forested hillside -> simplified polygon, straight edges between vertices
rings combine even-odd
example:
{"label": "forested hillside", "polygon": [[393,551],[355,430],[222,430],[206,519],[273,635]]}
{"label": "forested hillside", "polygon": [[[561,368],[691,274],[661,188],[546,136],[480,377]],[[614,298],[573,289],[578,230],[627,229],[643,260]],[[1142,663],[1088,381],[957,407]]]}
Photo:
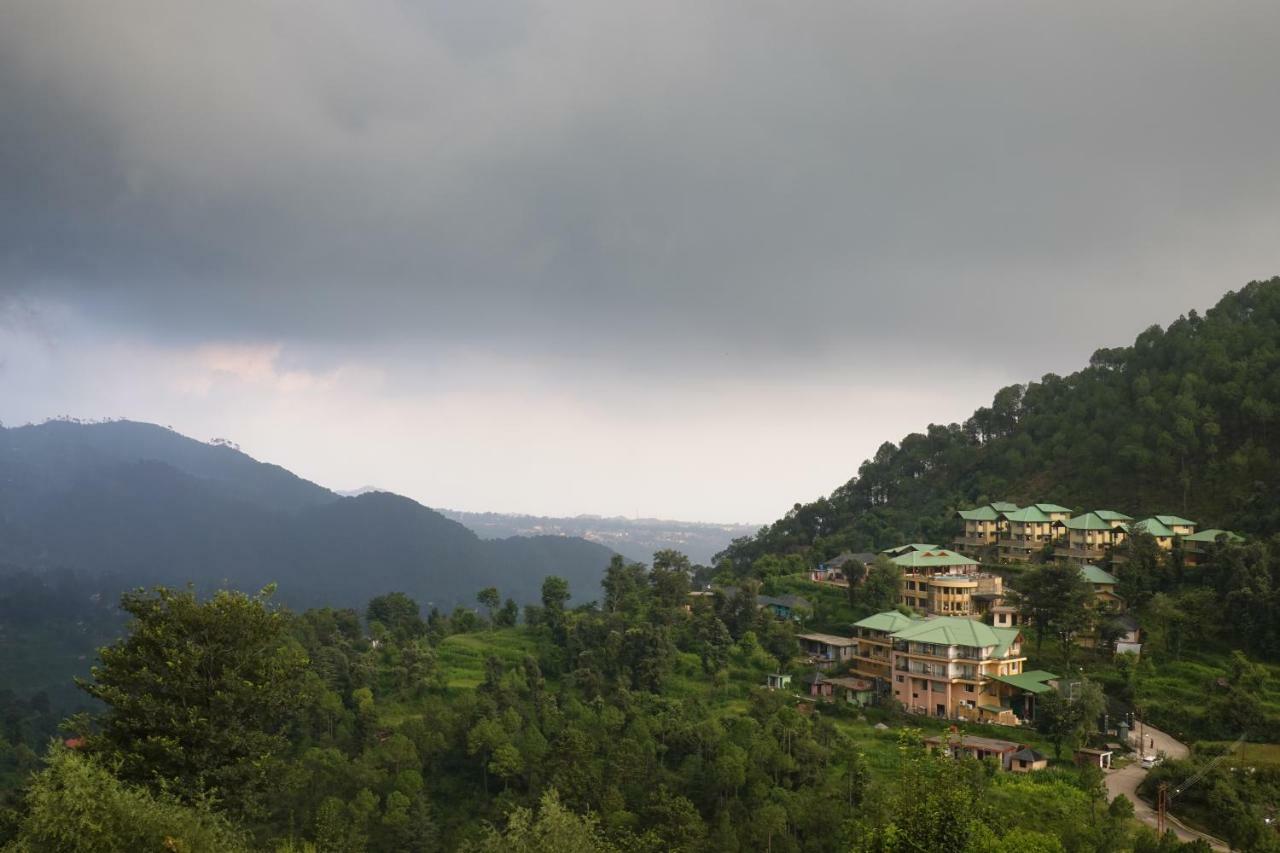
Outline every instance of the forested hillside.
{"label": "forested hillside", "polygon": [[69,699],[71,675],[87,673],[94,649],[121,629],[111,607],[125,589],[160,583],[206,590],[227,586],[252,591],[277,583],[277,599],[299,609],[315,604],[354,605],[379,591],[400,590],[444,611],[473,603],[475,589],[496,584],[519,605],[537,600],[543,576],[558,573],[583,590],[594,590],[613,552],[598,544],[563,536],[483,541],[465,527],[410,499],[383,492],[345,499],[278,466],[259,462],[231,447],[200,443],[155,425],[126,422],[98,424],[55,423],[0,430],[0,637],[6,652],[0,659],[0,685],[28,695],[44,689],[60,707]]}
{"label": "forested hillside", "polygon": [[1228,294],[1202,316],[1193,310],[1164,329],[1152,325],[1129,346],[1096,351],[1087,368],[1065,377],[1050,374],[1033,383],[1006,387],[962,424],[931,425],[926,432],[884,445],[829,497],[800,505],[753,538],[738,540],[724,553],[742,566],[766,554],[808,553],[821,557],[846,549],[882,548],[904,541],[945,541],[954,529],[954,510],[995,500],[1049,501],[1080,509],[1111,506],[1137,516],[1168,511],[1196,519],[1203,525],[1265,535],[1280,529],[1280,277]]}
{"label": "forested hillside", "polygon": [[87,592],[105,591],[112,600],[125,586],[102,591],[93,579],[106,575],[128,585],[159,583],[254,589],[278,582],[280,599],[294,606],[325,604],[347,605],[367,600],[371,590],[400,589],[446,609],[470,601],[476,587],[499,583],[520,603],[535,601],[543,576],[555,572],[586,589],[593,588],[613,553],[601,545],[567,537],[482,540],[463,526],[408,498],[380,492],[345,499],[280,467],[260,462],[229,446],[203,444],[156,425],[128,422],[93,424],[54,422],[0,431],[0,563],[37,573],[67,568],[83,578]]}

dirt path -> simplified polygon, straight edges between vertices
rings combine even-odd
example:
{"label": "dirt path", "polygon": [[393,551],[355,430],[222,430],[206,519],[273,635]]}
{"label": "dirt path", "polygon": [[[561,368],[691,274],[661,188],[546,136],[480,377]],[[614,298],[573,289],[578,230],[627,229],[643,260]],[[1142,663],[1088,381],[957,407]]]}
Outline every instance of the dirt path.
{"label": "dirt path", "polygon": [[[1155,808],[1138,797],[1137,788],[1148,772],[1141,767],[1137,759],[1133,763],[1121,769],[1107,773],[1105,780],[1109,799],[1123,793],[1134,805],[1135,817],[1152,828],[1156,829],[1157,819]],[[1173,759],[1184,759],[1189,753],[1188,747],[1171,736],[1148,725],[1142,727],[1142,735],[1146,741],[1139,754],[1163,753],[1167,757]],[[1170,814],[1167,823],[1181,841],[1205,840],[1214,850],[1230,850],[1229,846],[1217,839],[1184,826]],[[1133,739],[1136,744],[1138,734],[1134,732]]]}

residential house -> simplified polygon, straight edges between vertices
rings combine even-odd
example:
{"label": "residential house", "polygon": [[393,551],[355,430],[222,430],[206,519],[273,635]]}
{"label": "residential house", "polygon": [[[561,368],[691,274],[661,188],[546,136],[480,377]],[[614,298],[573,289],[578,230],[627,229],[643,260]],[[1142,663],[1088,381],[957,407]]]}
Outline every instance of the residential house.
{"label": "residential house", "polygon": [[918,621],[918,617],[907,616],[897,611],[887,611],[862,619],[854,624],[854,633],[857,640],[857,646],[853,656],[855,674],[873,682],[879,692],[890,692],[893,679],[893,647],[892,634]]}
{"label": "residential house", "polygon": [[912,622],[892,634],[893,696],[909,711],[933,716],[1010,724],[1017,724],[1017,719],[1012,709],[999,703],[1001,691],[992,683],[993,677],[1020,674],[1026,659],[1021,652],[1021,636],[1018,629],[992,627],[975,620],[942,615]]}
{"label": "residential house", "polygon": [[937,548],[930,550],[906,550],[891,560],[903,570],[898,603],[929,614],[960,616],[981,616],[1001,601],[1003,593],[1003,579],[998,575],[980,572],[978,561],[953,551]]}
{"label": "residential house", "polygon": [[1174,515],[1157,515],[1153,517],[1162,524],[1169,528],[1177,536],[1184,537],[1194,534],[1197,523],[1193,521]]}
{"label": "residential house", "polygon": [[993,546],[997,543],[1003,513],[1018,510],[1017,505],[1005,502],[999,502],[967,510],[960,510],[956,513],[963,522],[963,531],[952,543],[960,552],[974,552]]}
{"label": "residential house", "polygon": [[[757,609],[768,610],[776,619],[800,621],[813,610],[813,604],[801,596],[791,595],[773,596],[759,594],[754,597]],[[741,590],[735,586],[726,586],[703,592],[693,592],[688,595],[700,597],[720,595],[726,600],[732,600]]]}
{"label": "residential house", "polygon": [[1229,531],[1211,528],[1184,536],[1181,541],[1183,552],[1184,562],[1188,565],[1202,565],[1212,553],[1216,544],[1244,544],[1245,538]]}
{"label": "residential house", "polygon": [[808,662],[822,670],[852,659],[857,647],[857,639],[820,633],[803,633],[796,636],[800,647]]}
{"label": "residential house", "polygon": [[1103,520],[1116,527],[1127,525],[1135,520],[1126,514],[1110,510],[1095,510],[1093,513]]}
{"label": "residential house", "polygon": [[832,697],[835,689],[835,685],[824,677],[819,670],[814,670],[813,672],[805,676],[803,680],[811,697],[822,699],[828,699]]}
{"label": "residential house", "polygon": [[810,572],[810,579],[815,582],[848,586],[850,575],[856,567],[858,571],[853,575],[861,579],[875,558],[875,554],[865,553],[856,553],[845,551],[836,557],[818,565],[818,567]]}
{"label": "residential house", "polygon": [[1108,511],[1093,511],[1069,519],[1061,523],[1063,532],[1054,553],[1057,558],[1084,563],[1089,563],[1106,559],[1114,547],[1124,541],[1126,534],[1124,523],[1117,518],[1121,514]]}
{"label": "residential house", "polygon": [[991,758],[996,760],[1000,769],[1010,770],[1014,755],[1027,748],[1025,745],[1005,740],[952,733],[923,738],[923,742],[928,748],[940,751],[952,757],[966,756],[979,760]]}
{"label": "residential house", "polygon": [[1092,765],[1104,770],[1111,769],[1113,752],[1106,749],[1080,748],[1075,750],[1074,757],[1075,763],[1080,766]]}
{"label": "residential house", "polygon": [[1142,647],[1140,625],[1133,615],[1126,613],[1115,617],[1109,621],[1111,632],[1116,638],[1115,643],[1115,652],[1119,654],[1130,653],[1140,655]]}
{"label": "residential house", "polygon": [[775,618],[785,620],[800,620],[813,610],[812,604],[805,598],[793,595],[773,596],[757,595],[756,599],[757,607],[769,611]]}
{"label": "residential house", "polygon": [[1016,606],[1002,602],[991,607],[988,612],[991,617],[991,623],[994,627],[1005,628],[1019,627],[1027,622],[1026,618]]}
{"label": "residential house", "polygon": [[1048,764],[1048,757],[1032,748],[1026,747],[1010,755],[1010,765],[1008,769],[1016,773],[1028,773],[1046,768]]}
{"label": "residential house", "polygon": [[874,700],[875,695],[875,687],[873,682],[865,679],[845,676],[828,677],[827,682],[834,687],[834,695],[836,699],[841,699],[848,704],[864,707],[871,704]]}
{"label": "residential house", "polygon": [[[1040,553],[1056,539],[1056,526],[1065,522],[1069,517],[1070,510],[1051,504],[1025,506],[1015,511],[1003,513],[1004,527],[999,537],[998,545],[1001,561],[1025,561]],[[1042,511],[1041,506],[1048,507],[1052,512]]]}
{"label": "residential house", "polygon": [[1124,609],[1125,602],[1115,591],[1117,580],[1112,574],[1092,564],[1086,564],[1080,567],[1080,575],[1091,587],[1094,594],[1095,606],[1104,611],[1118,611]]}
{"label": "residential house", "polygon": [[780,673],[771,673],[766,675],[766,687],[771,690],[784,689],[791,685],[791,674]]}
{"label": "residential house", "polygon": [[1157,545],[1163,550],[1172,550],[1175,538],[1179,535],[1175,530],[1161,521],[1156,517],[1151,517],[1127,526],[1130,536],[1140,533],[1145,533],[1153,537]]}
{"label": "residential house", "polygon": [[914,543],[910,543],[885,549],[881,553],[892,559],[914,551],[917,552],[925,552],[942,550],[939,546],[934,544]]}
{"label": "residential house", "polygon": [[1058,675],[1042,670],[1030,670],[1010,675],[996,675],[991,677],[992,694],[998,699],[998,706],[1009,708],[1019,719],[1028,721],[1036,719],[1036,706],[1039,698],[1057,688]]}

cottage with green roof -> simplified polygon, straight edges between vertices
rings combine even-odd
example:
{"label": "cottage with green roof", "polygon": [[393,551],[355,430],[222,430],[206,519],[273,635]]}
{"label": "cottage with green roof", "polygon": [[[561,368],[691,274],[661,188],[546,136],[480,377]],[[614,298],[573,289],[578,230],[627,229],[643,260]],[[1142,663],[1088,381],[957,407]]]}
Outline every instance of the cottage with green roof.
{"label": "cottage with green roof", "polygon": [[[1009,561],[1025,561],[1037,554],[1056,539],[1055,525],[1065,520],[1070,511],[1052,504],[1027,506],[1015,511],[1002,513],[1004,523],[998,542],[1001,559]],[[1045,512],[1040,506],[1051,507],[1054,512]]]}
{"label": "cottage with green roof", "polygon": [[860,677],[871,680],[877,687],[877,692],[884,694],[890,693],[892,681],[892,634],[916,622],[919,617],[908,616],[896,611],[887,611],[875,614],[853,624],[854,634],[857,640],[857,647],[853,654],[853,671]]}
{"label": "cottage with green roof", "polygon": [[980,572],[978,562],[959,553],[945,549],[923,550],[905,550],[891,560],[903,570],[899,593],[898,604],[929,614],[969,616],[979,616],[985,614],[993,604],[998,603],[1003,595],[1003,579],[998,575]]}
{"label": "cottage with green roof", "polygon": [[1080,575],[1092,588],[1094,595],[1095,606],[1107,611],[1117,611],[1124,609],[1124,601],[1115,591],[1117,580],[1115,576],[1097,566],[1090,564],[1086,564],[1080,567]]}
{"label": "cottage with green roof", "polygon": [[1162,524],[1172,530],[1175,535],[1184,537],[1195,534],[1196,522],[1174,515],[1157,515],[1153,517]]}
{"label": "cottage with green roof", "polygon": [[1220,545],[1236,545],[1243,544],[1246,540],[1242,536],[1225,530],[1209,528],[1181,538],[1185,564],[1194,566],[1203,564],[1213,552],[1214,548]]}
{"label": "cottage with green roof", "polygon": [[1128,526],[1128,531],[1130,536],[1142,533],[1152,536],[1160,548],[1164,550],[1171,550],[1178,534],[1170,527],[1163,522],[1157,517],[1150,517]]}
{"label": "cottage with green roof", "polygon": [[1109,511],[1095,511],[1072,517],[1061,525],[1062,537],[1054,551],[1055,557],[1079,563],[1089,563],[1107,558],[1114,547],[1124,541],[1126,533],[1123,523],[1112,518],[1104,518],[1103,513],[1112,516],[1120,515]]}
{"label": "cottage with green roof", "polygon": [[973,509],[959,510],[956,515],[964,522],[963,532],[952,542],[958,550],[971,552],[981,550],[995,545],[1002,525],[1002,513],[1018,510],[1016,505],[1006,502],[997,502]]}

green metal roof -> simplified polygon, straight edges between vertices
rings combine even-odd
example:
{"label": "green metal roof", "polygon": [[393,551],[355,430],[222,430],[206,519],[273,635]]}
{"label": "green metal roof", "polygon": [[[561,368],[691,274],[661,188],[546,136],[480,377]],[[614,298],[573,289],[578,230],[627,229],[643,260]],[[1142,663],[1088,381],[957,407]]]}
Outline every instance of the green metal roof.
{"label": "green metal roof", "polygon": [[1008,512],[1017,510],[1019,508],[1017,504],[1004,501],[997,501],[990,504],[991,507],[998,512]]}
{"label": "green metal roof", "polygon": [[1064,524],[1066,528],[1074,530],[1107,530],[1111,529],[1111,525],[1108,521],[1101,517],[1098,512],[1090,512],[1067,520]]}
{"label": "green metal roof", "polygon": [[916,550],[908,551],[892,558],[892,562],[904,568],[941,567],[962,566],[974,566],[978,565],[977,561],[950,550],[936,549],[922,551]]}
{"label": "green metal roof", "polygon": [[933,544],[909,543],[884,549],[881,553],[895,556],[913,551],[930,551],[939,549],[939,545]]}
{"label": "green metal roof", "polygon": [[1117,521],[1128,522],[1133,520],[1133,518],[1123,513],[1109,510],[1097,510],[1092,513],[1106,521]]}
{"label": "green metal roof", "polygon": [[1158,538],[1169,538],[1175,536],[1175,532],[1155,517],[1142,520],[1131,525],[1131,530],[1135,532],[1144,532]]}
{"label": "green metal roof", "polygon": [[1010,521],[1023,523],[1050,522],[1052,519],[1044,512],[1035,506],[1029,506],[1012,512],[1004,512],[1004,517]]}
{"label": "green metal roof", "polygon": [[985,647],[995,647],[995,657],[1003,657],[1021,632],[1016,628],[996,628],[972,619],[939,616],[916,621],[893,634],[893,639],[944,645],[955,645],[978,648]]}
{"label": "green metal roof", "polygon": [[877,631],[896,632],[919,620],[896,611],[885,611],[865,618],[855,623],[853,626]]}
{"label": "green metal roof", "polygon": [[1108,572],[1098,567],[1091,564],[1087,564],[1081,567],[1080,572],[1081,576],[1090,583],[1095,584],[1113,584],[1117,583],[1117,579]]}
{"label": "green metal roof", "polygon": [[1226,537],[1227,542],[1233,544],[1239,544],[1245,541],[1244,537],[1229,531],[1211,528],[1192,534],[1183,537],[1183,541],[1210,543],[1217,542],[1219,537]]}
{"label": "green metal roof", "polygon": [[986,521],[993,521],[997,519],[999,514],[991,505],[967,510],[959,510],[958,514],[963,520]]}
{"label": "green metal roof", "polygon": [[1056,674],[1041,670],[1031,670],[1020,674],[1003,676],[991,676],[992,679],[1015,687],[1022,690],[1036,694],[1042,694],[1054,689],[1046,682],[1059,678]]}
{"label": "green metal roof", "polygon": [[1154,517],[1162,523],[1169,526],[1196,526],[1196,522],[1178,516],[1170,515],[1158,515]]}
{"label": "green metal roof", "polygon": [[1033,505],[1044,513],[1069,513],[1073,510],[1053,503],[1038,503]]}

